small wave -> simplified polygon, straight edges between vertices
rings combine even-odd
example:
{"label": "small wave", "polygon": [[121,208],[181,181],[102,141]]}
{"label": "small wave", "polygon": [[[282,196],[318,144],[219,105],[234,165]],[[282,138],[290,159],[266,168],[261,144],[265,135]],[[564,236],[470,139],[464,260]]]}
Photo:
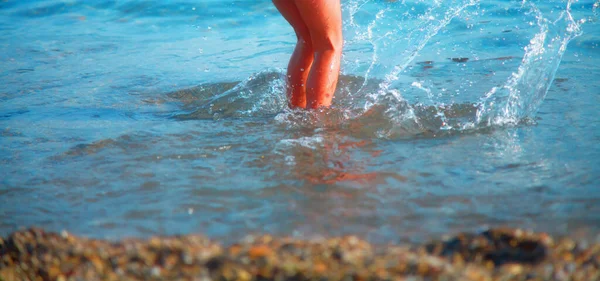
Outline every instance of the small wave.
{"label": "small wave", "polygon": [[266,9],[269,5],[264,3],[254,2],[238,3],[238,5],[233,5],[228,2],[219,1],[201,2],[188,2],[181,1],[172,3],[168,1],[161,2],[157,1],[87,1],[80,0],[76,1],[62,1],[58,3],[47,1],[0,1],[0,9],[15,9],[14,15],[33,18],[51,16],[70,13],[78,13],[83,11],[104,10],[115,11],[124,16],[139,18],[140,17],[192,17],[225,19],[234,17],[248,10]]}
{"label": "small wave", "polygon": [[[400,73],[417,77],[424,75],[405,70],[426,43],[455,17],[468,7],[475,5],[478,1],[460,1],[443,13],[444,5],[438,5],[424,11],[425,15],[436,18],[425,22],[427,26],[410,31],[407,50],[411,55],[396,63],[383,78],[371,77],[372,66],[366,70],[364,75],[341,75],[332,108],[316,110],[292,110],[288,108],[285,93],[285,73],[281,70],[267,70],[256,74],[241,82],[207,84],[169,94],[173,98],[183,102],[185,108],[194,111],[174,116],[179,120],[216,120],[224,118],[260,117],[271,116],[286,129],[320,129],[345,130],[350,134],[361,138],[368,137],[391,139],[422,136],[432,137],[502,126],[519,124],[532,119],[543,100],[552,82],[568,43],[580,34],[581,22],[575,21],[570,12],[571,1],[555,20],[550,20],[532,3],[524,3],[520,8],[512,7],[511,13],[523,12],[537,21],[531,23],[539,28],[526,48],[519,66],[509,79],[499,86],[492,88],[479,99],[468,101],[435,102],[431,90],[414,81],[410,86],[397,82]],[[515,61],[508,66],[516,67],[516,56],[511,55],[492,59],[461,57],[444,58],[447,69],[449,64],[486,64],[496,62],[505,66],[505,61]],[[416,89],[424,91],[435,104],[426,104],[407,100],[403,95]],[[436,65],[444,65],[444,62],[423,61],[415,64],[414,71],[428,71]],[[379,63],[375,56],[372,63]]]}
{"label": "small wave", "polygon": [[213,120],[233,118],[273,116],[276,122],[288,129],[320,129],[345,130],[354,135],[384,138],[394,138],[411,136],[431,132],[435,133],[450,128],[460,128],[465,120],[472,120],[476,108],[474,104],[460,104],[429,106],[418,104],[411,104],[403,98],[398,90],[391,90],[372,96],[369,91],[356,92],[361,88],[376,92],[382,80],[375,79],[367,80],[361,77],[346,75],[340,76],[339,82],[333,106],[329,109],[307,110],[288,108],[285,93],[283,71],[265,71],[252,76],[244,81],[207,84],[170,93],[168,97],[181,101],[185,108],[196,108],[193,112],[173,116],[178,120]]}
{"label": "small wave", "polygon": [[269,71],[265,71],[252,76],[226,91],[221,93],[212,91],[231,87],[231,83],[219,84],[213,84],[197,87],[191,90],[186,90],[180,91],[170,94],[171,97],[182,97],[190,101],[200,102],[199,108],[190,113],[177,115],[173,117],[178,120],[203,119],[210,119],[217,120],[223,118],[255,117],[273,115],[279,112],[286,106],[285,90],[285,76],[282,72]]}

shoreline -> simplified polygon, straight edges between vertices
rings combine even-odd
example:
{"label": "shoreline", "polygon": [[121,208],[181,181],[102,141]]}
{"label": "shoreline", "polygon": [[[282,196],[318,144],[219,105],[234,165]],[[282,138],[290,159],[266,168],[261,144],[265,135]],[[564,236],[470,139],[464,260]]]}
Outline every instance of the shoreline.
{"label": "shoreline", "polygon": [[478,233],[462,233],[445,240],[436,240],[422,244],[399,244],[373,245],[354,236],[346,236],[307,240],[266,235],[248,237],[226,247],[201,235],[189,235],[154,237],[147,239],[130,238],[112,241],[75,236],[68,233],[47,232],[39,228],[28,228],[0,238],[0,281],[27,280],[195,280],[201,281],[220,280],[224,281],[233,280],[247,281],[254,280],[415,280],[454,280],[458,281],[493,280],[572,280],[589,281],[600,280],[600,243],[590,243],[566,237],[553,237],[547,234],[508,228],[497,228]]}

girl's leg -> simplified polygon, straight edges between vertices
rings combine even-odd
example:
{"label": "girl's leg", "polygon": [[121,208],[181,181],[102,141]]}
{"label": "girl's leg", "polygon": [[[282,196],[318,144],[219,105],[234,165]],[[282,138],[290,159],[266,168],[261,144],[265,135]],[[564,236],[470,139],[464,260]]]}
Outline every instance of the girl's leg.
{"label": "girl's leg", "polygon": [[315,53],[314,61],[307,82],[306,93],[307,107],[310,108],[326,107],[330,106],[337,84],[339,74],[343,41],[342,32],[342,24],[340,0],[293,0],[304,22],[309,30],[313,48]]}
{"label": "girl's leg", "polygon": [[288,85],[287,86],[287,92],[290,102],[290,107],[296,107],[305,108],[307,104],[306,93],[306,89],[307,81],[310,69],[313,62],[313,48],[309,30],[302,18],[293,0],[272,0],[276,7],[294,29],[298,40],[294,51],[290,59],[287,70]]}

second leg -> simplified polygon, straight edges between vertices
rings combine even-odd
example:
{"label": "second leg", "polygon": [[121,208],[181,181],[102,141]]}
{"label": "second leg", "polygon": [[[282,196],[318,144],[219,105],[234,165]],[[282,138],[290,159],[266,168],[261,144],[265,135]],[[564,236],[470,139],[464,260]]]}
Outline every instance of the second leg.
{"label": "second leg", "polygon": [[294,0],[300,14],[310,33],[312,44],[315,54],[313,63],[308,78],[306,89],[306,108],[330,107],[338,80],[340,67],[343,41],[342,32],[342,25],[340,0],[315,0],[311,1],[301,0]]}
{"label": "second leg", "polygon": [[288,0],[272,0],[276,7],[293,28],[297,37],[297,43],[288,65],[287,70],[287,92],[289,99],[290,107],[296,107],[305,108],[307,103],[306,92],[306,88],[308,77],[313,60],[313,48],[309,30],[302,18],[294,1]]}

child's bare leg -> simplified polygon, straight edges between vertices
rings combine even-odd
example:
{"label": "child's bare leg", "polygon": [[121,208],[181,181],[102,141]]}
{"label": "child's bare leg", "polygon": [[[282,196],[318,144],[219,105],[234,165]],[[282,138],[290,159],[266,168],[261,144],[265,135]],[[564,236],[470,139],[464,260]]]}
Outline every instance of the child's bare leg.
{"label": "child's bare leg", "polygon": [[315,52],[315,58],[308,78],[306,90],[307,108],[317,108],[322,106],[326,107],[330,106],[337,84],[339,74],[343,41],[342,32],[342,22],[341,15],[340,0],[293,0],[304,22],[309,30],[313,48]]}
{"label": "child's bare leg", "polygon": [[298,40],[294,51],[290,59],[287,70],[288,85],[287,92],[290,102],[290,107],[296,107],[305,108],[307,103],[306,94],[306,87],[309,73],[313,60],[313,53],[312,42],[308,28],[303,21],[293,0],[272,0],[279,11],[294,29]]}

